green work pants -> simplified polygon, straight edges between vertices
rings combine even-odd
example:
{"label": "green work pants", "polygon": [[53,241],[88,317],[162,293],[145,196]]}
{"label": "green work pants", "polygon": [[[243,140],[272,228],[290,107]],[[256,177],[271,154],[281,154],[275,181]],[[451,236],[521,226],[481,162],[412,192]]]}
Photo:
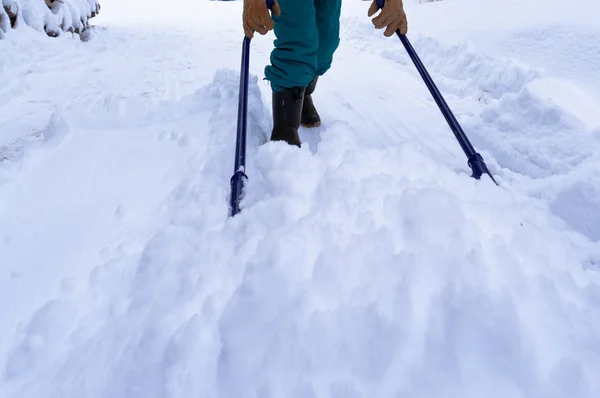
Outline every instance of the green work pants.
{"label": "green work pants", "polygon": [[321,76],[330,69],[335,51],[339,45],[340,40],[339,36],[340,24],[341,0],[278,0],[281,11],[281,16],[273,16],[275,37],[274,48],[270,56],[271,64],[265,68],[265,78],[270,81],[272,89],[276,91],[281,91],[285,88],[298,87],[306,87],[315,76]]}

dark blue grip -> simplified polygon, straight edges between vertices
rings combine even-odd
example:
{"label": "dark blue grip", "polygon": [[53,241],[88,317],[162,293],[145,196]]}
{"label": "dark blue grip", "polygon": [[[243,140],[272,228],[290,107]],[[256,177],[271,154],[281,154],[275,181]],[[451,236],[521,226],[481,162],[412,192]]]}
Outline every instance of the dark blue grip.
{"label": "dark blue grip", "polygon": [[275,0],[266,0],[266,4],[268,9],[271,9],[272,5],[273,7],[274,1]]}
{"label": "dark blue grip", "polygon": [[377,0],[377,5],[378,3],[379,8],[383,8],[385,3],[385,0]]}

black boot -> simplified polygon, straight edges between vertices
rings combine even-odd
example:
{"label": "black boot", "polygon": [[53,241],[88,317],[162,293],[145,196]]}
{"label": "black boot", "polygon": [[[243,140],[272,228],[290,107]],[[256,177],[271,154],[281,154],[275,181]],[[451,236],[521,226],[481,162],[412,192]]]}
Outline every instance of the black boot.
{"label": "black boot", "polygon": [[308,86],[304,98],[302,114],[301,123],[303,127],[311,128],[320,126],[321,122],[320,117],[317,111],[314,106],[312,98],[312,94],[315,90],[318,79],[318,76],[315,76]]}
{"label": "black boot", "polygon": [[271,138],[272,141],[285,141],[289,144],[301,147],[301,142],[298,133],[298,129],[300,125],[304,95],[306,88],[302,87],[295,87],[290,89],[286,89],[280,92],[273,90],[272,97],[273,123],[273,128]]}

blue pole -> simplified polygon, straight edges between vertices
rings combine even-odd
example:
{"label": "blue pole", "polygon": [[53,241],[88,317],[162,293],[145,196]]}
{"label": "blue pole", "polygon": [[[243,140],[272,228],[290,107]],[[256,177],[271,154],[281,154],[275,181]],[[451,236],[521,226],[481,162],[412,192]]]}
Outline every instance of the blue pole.
{"label": "blue pole", "polygon": [[[483,174],[487,174],[497,186],[498,184],[488,169],[482,156],[475,151],[469,140],[440,92],[406,36],[402,34],[397,29],[396,33],[416,67],[452,131],[468,159],[468,164],[472,171],[472,177],[479,179]],[[383,8],[385,0],[377,0],[379,7]]]}
{"label": "blue pole", "polygon": [[234,171],[234,173],[230,181],[231,185],[230,206],[230,215],[235,216],[240,210],[239,206],[244,192],[245,182],[248,178],[245,172],[246,148],[247,109],[248,95],[249,56],[250,43],[251,39],[245,37],[243,41],[240,82],[239,91],[238,107],[237,130]]}
{"label": "blue pole", "polygon": [[[230,181],[231,188],[230,199],[230,216],[234,216],[240,212],[240,203],[244,195],[245,182],[248,178],[245,172],[247,125],[248,89],[249,63],[250,43],[252,39],[244,37],[242,49],[241,66],[238,107],[236,146],[234,168],[234,173]],[[266,0],[267,6],[270,10],[275,0]]]}

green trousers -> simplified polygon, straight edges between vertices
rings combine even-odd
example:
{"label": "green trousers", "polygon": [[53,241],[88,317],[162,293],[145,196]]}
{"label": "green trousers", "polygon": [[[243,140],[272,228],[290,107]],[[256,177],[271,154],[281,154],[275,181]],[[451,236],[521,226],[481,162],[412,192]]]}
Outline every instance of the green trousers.
{"label": "green trousers", "polygon": [[281,91],[285,88],[298,87],[306,87],[315,76],[321,76],[330,69],[334,53],[338,47],[340,40],[339,36],[340,24],[341,0],[278,0],[281,11],[281,16],[273,16],[275,37],[274,48],[270,56],[271,64],[265,67],[265,78],[270,81],[272,89],[276,91]]}

